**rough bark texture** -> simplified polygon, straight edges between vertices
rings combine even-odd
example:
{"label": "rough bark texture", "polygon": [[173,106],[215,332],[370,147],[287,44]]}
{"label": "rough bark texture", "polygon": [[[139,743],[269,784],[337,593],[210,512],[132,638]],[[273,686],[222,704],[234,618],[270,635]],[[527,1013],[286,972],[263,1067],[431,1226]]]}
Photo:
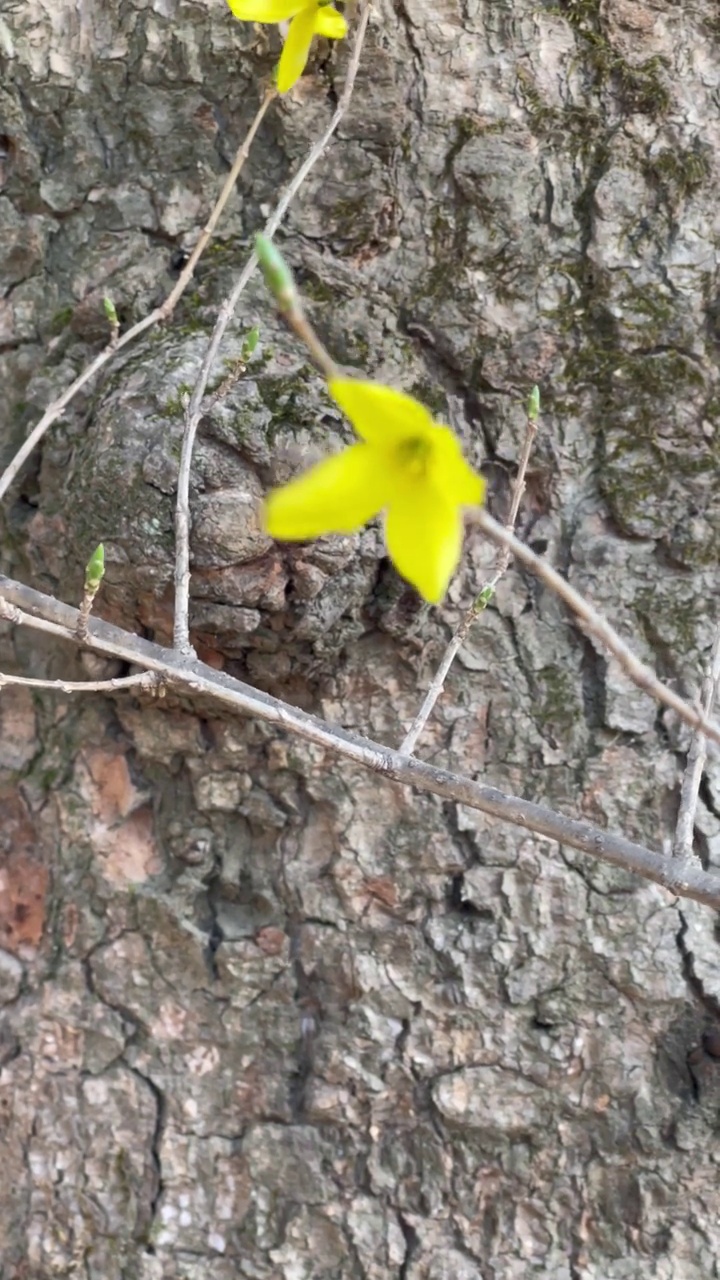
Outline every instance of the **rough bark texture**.
{"label": "rough bark texture", "polygon": [[[3,1280],[271,1280],[527,1280],[697,1280],[717,1275],[720,962],[715,914],[557,848],[548,863],[531,837],[365,775],[256,724],[219,719],[211,707],[132,697],[72,699],[11,689],[0,696],[0,1001],[0,1212]],[[532,382],[541,384],[545,409],[520,531],[591,595],[664,676],[692,694],[709,651],[718,595],[720,384],[717,365],[720,28],[716,4],[617,0],[377,0],[352,111],[293,209],[282,238],[322,335],[339,361],[410,389],[459,430],[502,515],[523,431],[523,401]],[[106,338],[101,296],[111,293],[125,325],[165,296],[178,250],[193,245],[279,49],[274,29],[235,23],[222,2],[5,0],[0,17],[0,420],[6,461],[44,407]],[[263,343],[247,377],[203,421],[194,468],[192,624],[203,656],[292,701],[397,744],[452,627],[492,557],[475,537],[444,608],[424,610],[384,560],[378,529],[297,549],[271,545],[258,524],[258,495],[315,451],[349,437],[303,352],[277,325],[257,284],[246,295],[213,377],[216,385],[255,320]],[[184,390],[192,386],[218,306],[279,188],[331,113],[348,48],[320,46],[297,92],[269,113],[231,209],[172,325],[125,351],[44,441],[4,514],[3,569],[77,602],[85,560],[102,537],[110,562],[98,612],[165,641],[171,632],[172,513]],[[437,761],[659,846],[671,833],[686,737],[579,634],[557,603],[525,575],[512,571],[464,651],[420,750]],[[87,672],[76,654],[7,628],[0,635],[1,668],[58,676]],[[720,767],[711,761],[697,821],[707,864],[720,864]]]}

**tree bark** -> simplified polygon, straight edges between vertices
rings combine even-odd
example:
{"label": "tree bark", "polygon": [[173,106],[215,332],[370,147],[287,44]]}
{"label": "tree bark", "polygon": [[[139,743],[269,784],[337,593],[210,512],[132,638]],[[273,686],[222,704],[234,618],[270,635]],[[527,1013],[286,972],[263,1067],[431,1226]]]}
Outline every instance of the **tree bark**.
{"label": "tree bark", "polygon": [[[720,967],[715,912],[479,814],[384,781],[260,723],[222,716],[211,703],[128,691],[88,697],[0,689],[0,1108],[2,1280],[322,1280],[652,1280],[714,1276],[720,1249],[715,1138],[720,1087]],[[341,365],[409,390],[458,431],[469,459],[488,476],[490,509],[502,519],[524,435],[526,394],[539,383],[544,408],[518,532],[601,607],[642,658],[689,698],[698,691],[715,631],[719,570],[717,284],[720,27],[713,2],[376,0],[352,106],[324,159],[307,179],[279,237],[321,337]],[[162,301],[207,218],[279,53],[277,28],[236,22],[224,5],[25,2],[0,13],[0,441],[5,465],[42,412],[108,339],[102,297],[111,296],[124,328]],[[263,690],[396,747],[401,742],[450,634],[491,569],[494,551],[470,531],[461,569],[442,608],[424,608],[385,558],[379,528],[296,547],[271,543],[257,517],[263,492],[351,434],[257,279],[244,296],[212,375],[217,387],[255,322],[262,340],[246,375],[203,417],[193,467],[191,628],[200,656]],[[172,638],[173,508],[184,412],[216,315],[280,190],[331,116],[348,61],[348,42],[316,43],[307,76],[269,111],[220,228],[172,322],[124,349],[51,430],[12,490],[2,516],[2,571],[77,605],[89,554],[103,540],[108,564],[96,613],[165,644]],[[559,603],[524,572],[512,568],[463,649],[418,750],[428,760],[670,851],[688,735],[578,631]],[[0,670],[72,680],[126,674],[124,667],[0,623]],[[710,754],[696,822],[696,849],[709,869],[720,864],[720,765]]]}

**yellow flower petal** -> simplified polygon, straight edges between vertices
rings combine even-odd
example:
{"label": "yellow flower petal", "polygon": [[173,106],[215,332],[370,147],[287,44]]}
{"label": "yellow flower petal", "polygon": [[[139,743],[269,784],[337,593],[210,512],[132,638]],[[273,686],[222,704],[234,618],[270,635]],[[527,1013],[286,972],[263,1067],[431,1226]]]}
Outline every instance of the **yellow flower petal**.
{"label": "yellow flower petal", "polygon": [[290,19],[307,7],[307,0],[228,0],[229,6],[235,17],[241,20],[265,23],[274,23]]}
{"label": "yellow flower petal", "polygon": [[373,382],[347,379],[332,379],[328,384],[331,395],[352,423],[357,433],[372,447],[393,455],[395,466],[402,469],[404,460],[396,454],[398,446],[408,441],[419,442],[428,446],[427,461],[428,482],[447,499],[462,505],[476,505],[482,501],[485,488],[484,480],[474,472],[464,459],[459,441],[451,429],[435,423],[427,410],[411,396]]}
{"label": "yellow flower petal", "polygon": [[347,35],[347,23],[345,19],[331,4],[318,9],[315,20],[315,34],[332,39],[340,39]]}
{"label": "yellow flower petal", "polygon": [[432,418],[428,411],[411,396],[374,382],[350,379],[331,379],[328,384],[329,392],[352,424],[356,432],[371,445],[392,449],[405,439],[423,437],[434,427]]}
{"label": "yellow flower petal", "polygon": [[433,435],[432,460],[429,469],[429,479],[435,489],[447,499],[466,506],[478,505],[482,502],[485,491],[485,482],[483,477],[474,472],[464,458],[459,441],[451,429],[443,426],[435,426]]}
{"label": "yellow flower petal", "polygon": [[389,498],[387,475],[379,464],[377,454],[365,445],[357,444],[319,463],[285,486],[270,492],[265,505],[265,528],[270,535],[281,540],[298,541],[316,537],[329,533],[353,533],[383,509]]}
{"label": "yellow flower petal", "polygon": [[277,85],[279,93],[285,93],[295,84],[302,74],[306,66],[315,29],[316,11],[314,7],[305,7],[292,19],[278,68]]}
{"label": "yellow flower petal", "polygon": [[402,494],[393,495],[385,523],[385,537],[389,555],[398,571],[429,603],[438,603],[443,597],[459,561],[462,547],[463,526],[458,506],[439,498],[422,484],[406,487]]}

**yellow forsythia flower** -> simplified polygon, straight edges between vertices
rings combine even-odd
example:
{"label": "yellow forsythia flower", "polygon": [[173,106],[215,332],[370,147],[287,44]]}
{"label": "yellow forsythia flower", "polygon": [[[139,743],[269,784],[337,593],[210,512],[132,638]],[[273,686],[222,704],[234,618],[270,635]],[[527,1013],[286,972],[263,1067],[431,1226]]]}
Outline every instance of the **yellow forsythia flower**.
{"label": "yellow forsythia flower", "polygon": [[380,512],[385,511],[385,537],[389,556],[400,574],[429,602],[440,602],[459,561],[463,534],[462,507],[481,503],[485,488],[484,479],[473,471],[463,457],[458,439],[449,427],[436,424],[427,410],[410,396],[376,383],[338,378],[328,382],[330,393],[353,425],[361,441],[318,463],[298,478],[271,492],[266,502],[265,523],[270,535],[281,540],[300,541],[331,533],[352,533]]}
{"label": "yellow forsythia flower", "polygon": [[286,93],[302,75],[308,60],[312,39],[317,35],[337,40],[347,35],[347,24],[345,18],[327,0],[228,0],[229,7],[237,19],[265,23],[274,23],[291,19],[290,25],[278,68],[277,85],[280,93]]}

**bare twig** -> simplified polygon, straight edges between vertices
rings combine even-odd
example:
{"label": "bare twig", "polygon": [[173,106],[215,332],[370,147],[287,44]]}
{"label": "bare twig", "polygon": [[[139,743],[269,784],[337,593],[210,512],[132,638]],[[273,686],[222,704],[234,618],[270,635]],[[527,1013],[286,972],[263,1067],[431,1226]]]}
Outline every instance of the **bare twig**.
{"label": "bare twig", "polygon": [[[121,350],[136,338],[169,315],[189,283],[198,260],[206,246],[230,193],[231,187],[230,178],[236,179],[253,138],[274,94],[274,89],[266,94],[244,142],[238,151],[233,168],[224,186],[217,203],[194,251],[166,301],[121,335],[112,300],[105,300],[105,310],[110,324],[111,334],[108,344],[57,399],[52,402],[0,477],[0,501],[2,499],[27,459],[51,427],[82,388]],[[111,304],[114,317],[108,312],[107,301]]]}
{"label": "bare twig", "polygon": [[602,615],[544,560],[497,522],[483,509],[470,511],[469,517],[495,544],[507,547],[513,556],[529,568],[564,601],[576,616],[584,632],[596,637],[617,660],[635,684],[659,702],[674,710],[681,719],[692,727],[698,729],[715,742],[720,744],[720,725],[710,720],[708,715],[685,701],[658,678],[651,668],[641,662]]}
{"label": "bare twig", "polygon": [[247,371],[247,361],[241,358],[234,361],[226,376],[222,382],[208,399],[207,406],[209,409],[220,403],[230,392],[236,383],[244,376]]}
{"label": "bare twig", "polygon": [[[428,689],[424,700],[399,748],[402,755],[413,755],[418,740],[443,690],[448,674],[474,623],[482,610],[475,607],[475,602],[463,616],[445,650],[440,663]],[[482,599],[482,593],[477,599]]]}
{"label": "bare twig", "polygon": [[[190,530],[189,488],[193,449],[208,380],[223,338],[241,296],[259,264],[257,254],[252,253],[232,291],[221,305],[213,333],[185,414],[185,429],[179,470],[175,520],[176,556],[174,581],[175,585],[174,646],[186,658],[194,654],[189,638]],[[364,0],[342,93],[330,122],[292,179],[263,229],[263,234],[271,240],[282,221],[292,201],[312,169],[323,156],[330,140],[348,109],[356,78],[373,0]]]}
{"label": "bare twig", "polygon": [[322,343],[309,321],[300,304],[283,313],[284,318],[291,329],[307,348],[326,379],[332,379],[338,375],[338,367]]}
{"label": "bare twig", "polygon": [[[521,502],[525,491],[525,479],[538,428],[538,389],[534,388],[527,416],[526,432],[519,460],[517,473],[512,492],[510,511],[505,526],[507,532],[514,533]],[[488,590],[494,591],[501,577],[507,570],[512,559],[512,551],[506,544],[500,551],[495,571],[491,580],[481,594],[485,595]]]}
{"label": "bare twig", "polygon": [[[389,779],[473,808],[619,867],[661,885],[674,894],[720,908],[720,879],[690,864],[676,862],[614,834],[464,777],[450,773],[348,732],[252,688],[220,671],[127,633],[96,618],[90,618],[88,646],[95,650],[163,674],[168,685],[186,693],[209,698],[239,714],[258,718]],[[77,610],[17,582],[0,576],[0,614],[18,623],[50,633],[76,643]]]}
{"label": "bare twig", "polygon": [[57,399],[50,405],[0,477],[0,499],[1,501],[27,459],[44,436],[75,396],[108,362],[115,354],[146,330],[153,326],[160,318],[160,310],[156,309],[121,336],[117,342],[111,340],[108,344]]}
{"label": "bare twig", "polygon": [[[0,689],[11,686],[20,686],[45,690],[52,690],[67,693],[106,692],[131,688],[139,688],[151,691],[158,689],[162,682],[162,677],[154,672],[145,671],[128,676],[96,681],[75,682],[71,681],[38,679],[0,673]],[[22,614],[16,621],[24,621]]]}
{"label": "bare twig", "polygon": [[78,628],[78,639],[83,640],[87,637],[87,625],[94,601],[96,591],[86,591],[83,597],[79,611]]}
{"label": "bare twig", "polygon": [[170,317],[179,299],[192,278],[194,270],[212,235],[227,202],[235,187],[236,182],[248,156],[253,141],[270,104],[277,95],[277,90],[273,85],[266,92],[257,113],[243,142],[239,148],[233,164],[216,204],[174,288],[160,308],[161,318],[166,319]]}
{"label": "bare twig", "polygon": [[[694,859],[693,847],[694,823],[701,780],[707,754],[706,740],[702,731],[696,730],[693,736],[682,785],[680,804],[672,852],[674,859]],[[711,714],[720,681],[720,626],[717,627],[708,669],[701,688],[701,706],[706,717]]]}
{"label": "bare twig", "polygon": [[[418,740],[442,692],[448,675],[454,661],[477,619],[487,606],[495,591],[500,579],[508,569],[513,555],[508,546],[500,548],[492,578],[484,586],[462,618],[448,644],[422,704],[409,729],[400,747],[401,755],[412,755]],[[511,506],[505,528],[513,534],[525,486],[525,477],[537,430],[537,413],[535,409],[537,389],[535,389],[527,417],[527,427],[512,493]]]}

